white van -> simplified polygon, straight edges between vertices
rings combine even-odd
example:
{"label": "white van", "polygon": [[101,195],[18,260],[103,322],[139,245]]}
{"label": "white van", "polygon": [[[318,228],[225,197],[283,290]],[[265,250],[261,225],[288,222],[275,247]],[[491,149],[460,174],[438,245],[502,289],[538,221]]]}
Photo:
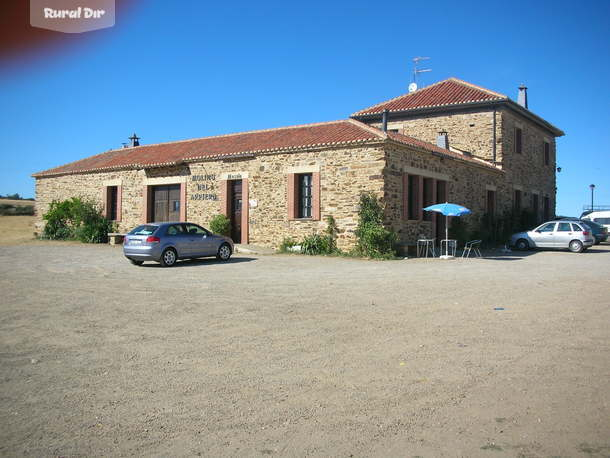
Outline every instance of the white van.
{"label": "white van", "polygon": [[582,220],[589,220],[597,223],[602,225],[607,228],[610,234],[610,210],[606,211],[594,211],[586,214],[581,217]]}

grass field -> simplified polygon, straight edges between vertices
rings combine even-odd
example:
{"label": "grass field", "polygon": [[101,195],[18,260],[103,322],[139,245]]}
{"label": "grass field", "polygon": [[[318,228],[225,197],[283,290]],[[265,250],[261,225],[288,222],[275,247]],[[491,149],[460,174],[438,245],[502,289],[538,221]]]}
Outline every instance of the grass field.
{"label": "grass field", "polygon": [[10,199],[0,198],[0,204],[6,204],[16,206],[33,206],[35,205],[35,201],[27,200],[16,200]]}
{"label": "grass field", "polygon": [[34,229],[34,216],[0,216],[0,233],[3,235],[0,239],[0,245],[14,245],[29,242],[35,240],[33,235]]}

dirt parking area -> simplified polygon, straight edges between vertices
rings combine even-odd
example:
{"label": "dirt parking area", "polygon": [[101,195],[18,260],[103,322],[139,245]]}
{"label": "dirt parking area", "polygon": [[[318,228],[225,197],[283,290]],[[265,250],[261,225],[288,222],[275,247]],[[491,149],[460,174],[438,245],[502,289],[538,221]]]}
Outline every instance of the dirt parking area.
{"label": "dirt parking area", "polygon": [[417,260],[378,262],[336,258],[296,256],[237,256],[227,263],[208,260],[184,262],[168,270],[153,264],[133,267],[122,256],[121,247],[39,244],[0,247],[0,409],[0,454],[7,456],[98,456],[102,455],[209,456],[427,456],[610,457],[610,280],[610,245],[596,247],[584,253],[542,252],[463,261]]}

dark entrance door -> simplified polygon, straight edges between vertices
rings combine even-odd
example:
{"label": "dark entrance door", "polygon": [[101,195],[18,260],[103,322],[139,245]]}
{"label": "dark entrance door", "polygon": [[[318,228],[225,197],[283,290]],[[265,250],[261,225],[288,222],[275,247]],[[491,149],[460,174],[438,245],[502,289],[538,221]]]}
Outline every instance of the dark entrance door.
{"label": "dark entrance door", "polygon": [[180,185],[164,185],[160,186],[154,186],[152,195],[153,197],[153,221],[157,222],[172,221],[179,221],[180,215]]}
{"label": "dark entrance door", "polygon": [[[445,238],[446,221],[446,217],[439,213],[435,213],[434,216],[436,218],[435,231],[435,236],[438,244],[440,240]],[[447,200],[447,194],[446,181],[438,180],[436,183],[437,188],[436,191],[436,196],[437,203],[445,203]]]}
{"label": "dark entrance door", "polygon": [[242,204],[242,180],[232,180],[230,183],[231,209],[231,237],[235,243],[241,243],[241,226]]}

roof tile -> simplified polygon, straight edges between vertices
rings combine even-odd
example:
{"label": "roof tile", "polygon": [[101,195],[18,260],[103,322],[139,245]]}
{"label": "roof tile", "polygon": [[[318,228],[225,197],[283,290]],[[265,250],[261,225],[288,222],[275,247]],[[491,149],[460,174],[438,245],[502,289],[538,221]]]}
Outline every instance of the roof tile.
{"label": "roof tile", "polygon": [[507,96],[485,89],[455,78],[448,79],[408,94],[403,95],[357,112],[352,116],[357,116],[380,113],[387,109],[392,112],[403,111],[422,108],[452,105],[470,103],[482,101],[501,100],[509,99]]}

